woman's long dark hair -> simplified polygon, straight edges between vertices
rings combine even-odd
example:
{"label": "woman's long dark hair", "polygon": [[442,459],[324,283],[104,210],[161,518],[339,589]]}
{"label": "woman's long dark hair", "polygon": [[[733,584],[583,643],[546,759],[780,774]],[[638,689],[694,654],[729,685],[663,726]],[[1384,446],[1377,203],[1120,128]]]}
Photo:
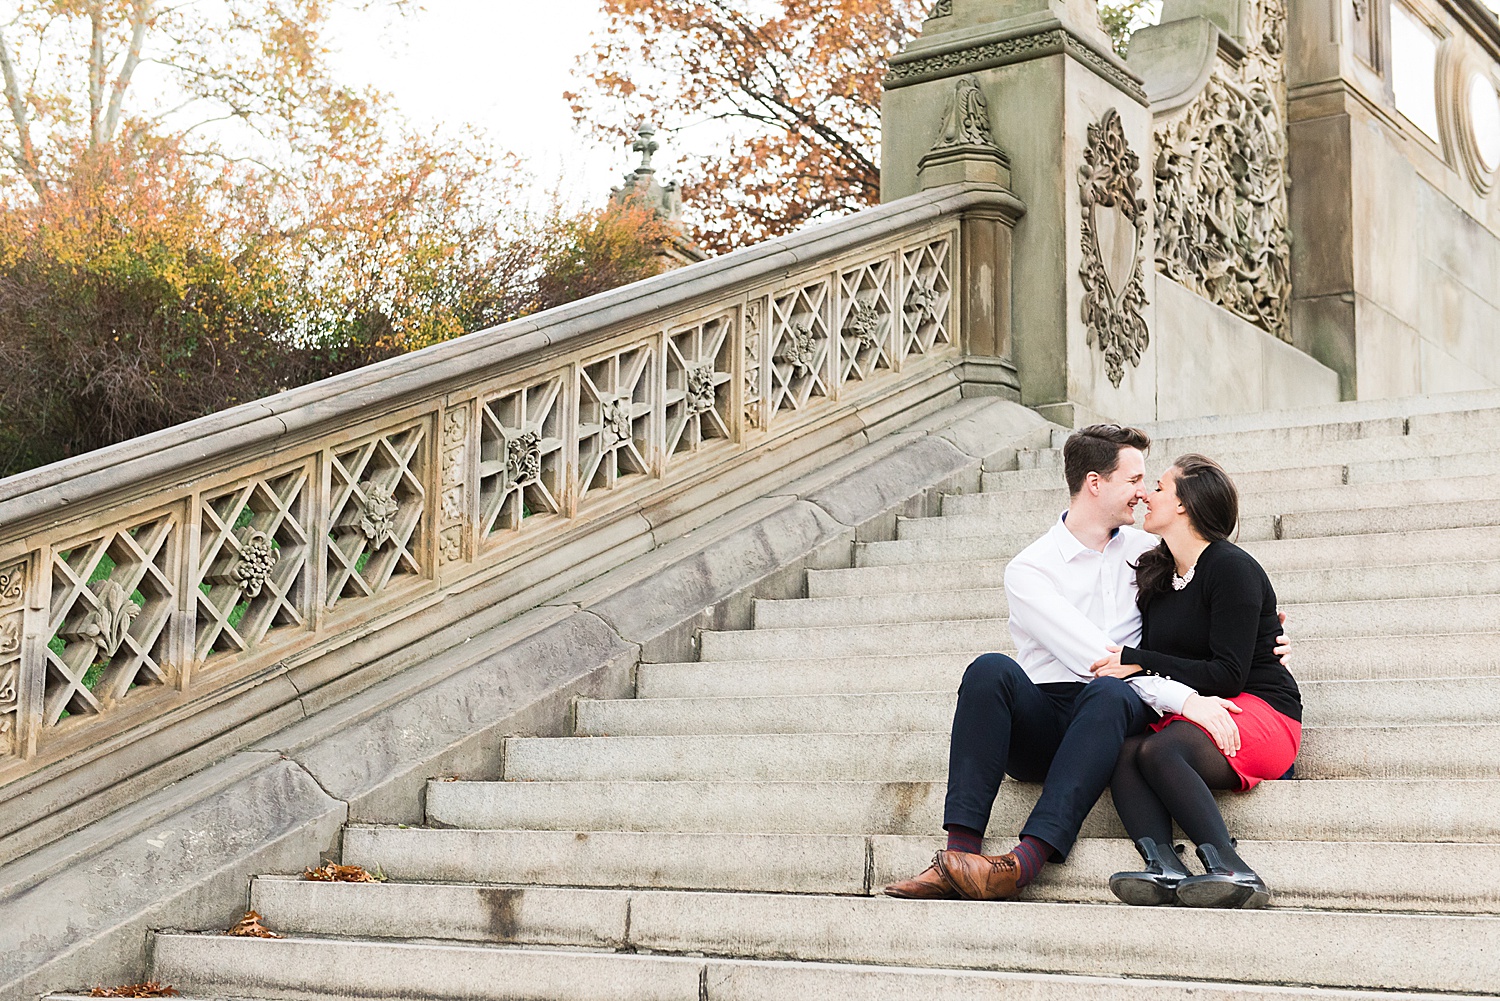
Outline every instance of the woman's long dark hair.
{"label": "woman's long dark hair", "polygon": [[[1172,463],[1178,474],[1174,483],[1178,499],[1195,531],[1209,542],[1226,540],[1234,533],[1238,520],[1238,491],[1228,473],[1214,460],[1199,454],[1185,454]],[[1169,590],[1176,567],[1174,557],[1164,540],[1156,547],[1143,554],[1135,565],[1139,607],[1144,610],[1154,597]]]}

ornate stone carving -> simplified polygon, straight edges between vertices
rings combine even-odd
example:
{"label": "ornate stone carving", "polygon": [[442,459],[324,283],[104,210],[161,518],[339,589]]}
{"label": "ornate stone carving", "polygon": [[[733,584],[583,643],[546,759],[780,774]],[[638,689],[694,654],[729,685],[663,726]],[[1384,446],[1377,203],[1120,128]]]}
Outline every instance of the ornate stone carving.
{"label": "ornate stone carving", "polygon": [[15,715],[18,708],[18,685],[19,663],[14,663],[0,667],[0,755],[15,753]]}
{"label": "ornate stone carving", "polygon": [[439,536],[440,561],[444,563],[456,562],[462,558],[462,530],[461,525],[444,530]]}
{"label": "ornate stone carving", "polygon": [[133,619],[140,614],[141,608],[118,582],[102,578],[89,586],[95,597],[95,605],[73,625],[64,627],[58,632],[67,642],[92,644],[94,648],[90,662],[113,657],[123,642]]}
{"label": "ornate stone carving", "polygon": [[701,414],[712,410],[715,404],[717,384],[715,378],[715,369],[712,360],[688,367],[686,371],[686,385],[685,394],[689,411],[694,414]]}
{"label": "ornate stone carving", "polygon": [[1150,338],[1141,310],[1146,304],[1142,271],[1142,250],[1145,201],[1139,197],[1139,157],[1128,145],[1119,114],[1111,108],[1098,123],[1088,126],[1088,141],[1079,175],[1083,258],[1080,268],[1084,290],[1082,314],[1090,346],[1097,344],[1104,355],[1110,381],[1118,388],[1123,378],[1125,360],[1137,366]]}
{"label": "ornate stone carving", "polygon": [[359,485],[364,499],[360,506],[358,527],[376,550],[393,537],[395,530],[395,521],[400,505],[393,489],[370,481],[366,481]]}
{"label": "ornate stone carving", "polygon": [[[21,644],[21,620],[17,617],[0,623],[0,655],[13,653],[19,649]],[[0,697],[0,702],[4,701],[3,697]]]}
{"label": "ornate stone carving", "polygon": [[932,281],[919,281],[914,283],[909,293],[906,307],[909,312],[917,313],[918,324],[937,320],[940,300],[940,294]]}
{"label": "ornate stone carving", "polygon": [[929,18],[937,18],[951,16],[953,12],[953,0],[937,0]]}
{"label": "ornate stone carving", "polygon": [[1280,0],[1258,0],[1253,6],[1246,58],[1236,72],[1220,66],[1198,97],[1184,111],[1155,131],[1156,269],[1218,305],[1280,337],[1288,337],[1287,317],[1290,294],[1290,250],[1287,231],[1285,96],[1283,51],[1285,19]]}
{"label": "ornate stone carving", "polygon": [[948,148],[963,147],[981,147],[1001,151],[993,136],[989,109],[978,80],[971,75],[959,80],[948,102],[942,130],[932,148],[933,152]]}
{"label": "ornate stone carving", "polygon": [[893,62],[885,82],[887,90],[953,75],[960,72],[980,70],[1022,61],[1054,53],[1065,52],[1095,73],[1144,106],[1150,105],[1144,88],[1118,65],[1075,38],[1062,28],[1054,28],[930,56]]}
{"label": "ornate stone carving", "polygon": [[541,470],[541,462],[540,433],[534,430],[519,433],[506,439],[506,470],[509,483],[521,483],[533,481],[539,478]]}
{"label": "ornate stone carving", "polygon": [[23,601],[25,585],[25,563],[11,566],[0,571],[0,608],[13,606]]}
{"label": "ornate stone carving", "polygon": [[617,398],[605,402],[601,409],[601,423],[604,431],[618,442],[630,441],[633,432],[632,409],[629,398]]}
{"label": "ornate stone carving", "polygon": [[260,530],[248,529],[242,533],[240,541],[241,551],[240,557],[231,574],[247,598],[259,597],[266,581],[270,576],[279,558],[278,550],[273,546],[270,536]]}
{"label": "ornate stone carving", "polygon": [[794,323],[788,330],[782,340],[774,360],[789,364],[796,375],[803,375],[811,372],[817,361],[818,338],[808,326]]}
{"label": "ornate stone carving", "polygon": [[857,300],[851,310],[846,323],[845,334],[855,339],[859,348],[872,348],[878,346],[878,336],[881,314],[873,305]]}

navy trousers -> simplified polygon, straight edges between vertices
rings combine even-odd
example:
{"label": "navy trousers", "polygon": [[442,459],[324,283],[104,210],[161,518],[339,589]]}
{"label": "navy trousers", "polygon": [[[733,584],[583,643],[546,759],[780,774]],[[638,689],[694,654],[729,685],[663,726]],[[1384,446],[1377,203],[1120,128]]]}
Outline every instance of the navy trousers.
{"label": "navy trousers", "polygon": [[1154,715],[1129,684],[1117,678],[1101,678],[1090,682],[1035,685],[1011,657],[993,653],[980,656],[967,668],[961,685],[952,730],[944,826],[958,825],[984,833],[1003,777],[1007,774],[1020,781],[1044,783],[1042,793],[1020,834],[1043,840],[1058,851],[1052,861],[1063,861],[1077,838],[1085,817],[1109,784],[1124,738],[1144,731]]}

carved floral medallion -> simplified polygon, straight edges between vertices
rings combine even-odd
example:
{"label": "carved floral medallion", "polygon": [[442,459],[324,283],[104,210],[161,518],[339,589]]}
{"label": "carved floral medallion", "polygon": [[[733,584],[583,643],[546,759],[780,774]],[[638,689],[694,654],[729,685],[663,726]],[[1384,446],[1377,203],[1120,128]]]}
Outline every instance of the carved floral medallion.
{"label": "carved floral medallion", "polygon": [[1149,333],[1141,311],[1146,304],[1142,262],[1146,203],[1139,195],[1139,156],[1129,147],[1119,113],[1111,108],[1098,123],[1088,126],[1088,141],[1079,175],[1083,261],[1080,267],[1084,293],[1082,315],[1089,345],[1097,345],[1104,355],[1108,377],[1117,388],[1122,382],[1126,360],[1136,366],[1149,343]]}
{"label": "carved floral medallion", "polygon": [[790,365],[794,374],[803,375],[810,373],[816,365],[819,338],[807,325],[793,324],[788,329],[781,341],[775,356],[776,360]]}
{"label": "carved floral medallion", "polygon": [[714,364],[710,361],[690,366],[686,370],[686,385],[685,396],[689,411],[694,414],[701,414],[712,410],[715,404],[717,384],[715,380]]}
{"label": "carved floral medallion", "polygon": [[364,497],[360,507],[359,528],[373,548],[379,549],[394,536],[395,523],[400,504],[394,493],[394,489],[371,481],[365,481],[359,486]]}
{"label": "carved floral medallion", "polygon": [[246,598],[259,597],[280,556],[269,535],[262,531],[247,528],[240,540],[240,556],[231,574]]}
{"label": "carved floral medallion", "polygon": [[59,630],[59,635],[68,642],[91,644],[94,648],[90,661],[107,660],[113,657],[122,644],[132,621],[142,610],[120,584],[110,579],[100,579],[89,586],[95,597],[94,606],[73,623]]}
{"label": "carved floral medallion", "polygon": [[631,413],[631,404],[629,398],[617,398],[604,403],[601,409],[601,422],[603,430],[617,442],[625,442],[631,439],[633,432],[633,423]]}
{"label": "carved floral medallion", "polygon": [[533,430],[519,433],[507,438],[505,445],[506,451],[506,474],[510,483],[528,483],[539,479],[541,471],[541,458],[540,435],[538,431]]}
{"label": "carved floral medallion", "polygon": [[872,305],[862,301],[856,301],[851,310],[845,328],[845,333],[856,341],[859,349],[878,347],[878,333],[880,322],[880,312]]}

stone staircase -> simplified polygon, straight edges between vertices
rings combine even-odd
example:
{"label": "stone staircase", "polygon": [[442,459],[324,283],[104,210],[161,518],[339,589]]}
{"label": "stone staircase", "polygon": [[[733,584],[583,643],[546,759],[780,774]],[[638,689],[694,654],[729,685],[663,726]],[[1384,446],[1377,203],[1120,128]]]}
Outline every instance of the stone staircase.
{"label": "stone staircase", "polygon": [[[1269,571],[1289,620],[1308,722],[1296,777],[1222,800],[1232,829],[1277,896],[1264,912],[1126,908],[1109,897],[1106,876],[1136,860],[1105,795],[1067,866],[1050,866],[1022,902],[904,902],[879,896],[881,885],[921,870],[939,845],[948,723],[961,670],[977,652],[1011,649],[1001,577],[1007,560],[1047,527],[1065,502],[1056,450],[1021,454],[1019,469],[986,473],[982,493],[947,498],[942,517],[902,521],[895,540],[857,545],[853,569],[808,572],[806,599],[757,602],[753,630],[702,633],[699,662],[640,665],[635,700],[578,702],[574,737],[508,739],[501,782],[434,779],[426,789],[427,828],[349,826],[341,860],[385,875],[382,884],[319,883],[278,875],[255,879],[249,900],[281,940],[160,931],[153,942],[151,976],[198,997],[664,999],[1118,998],[1148,988],[1156,999],[1281,996],[1384,997],[1407,991],[1500,995],[1500,456],[1488,447],[1500,408],[1361,420],[1337,416],[1324,421],[1219,432],[1211,421],[1161,427],[1150,470],[1189,450],[1213,454],[1236,474],[1245,498],[1241,542]],[[1007,781],[995,807],[990,848],[1008,849],[1037,789]]]}

